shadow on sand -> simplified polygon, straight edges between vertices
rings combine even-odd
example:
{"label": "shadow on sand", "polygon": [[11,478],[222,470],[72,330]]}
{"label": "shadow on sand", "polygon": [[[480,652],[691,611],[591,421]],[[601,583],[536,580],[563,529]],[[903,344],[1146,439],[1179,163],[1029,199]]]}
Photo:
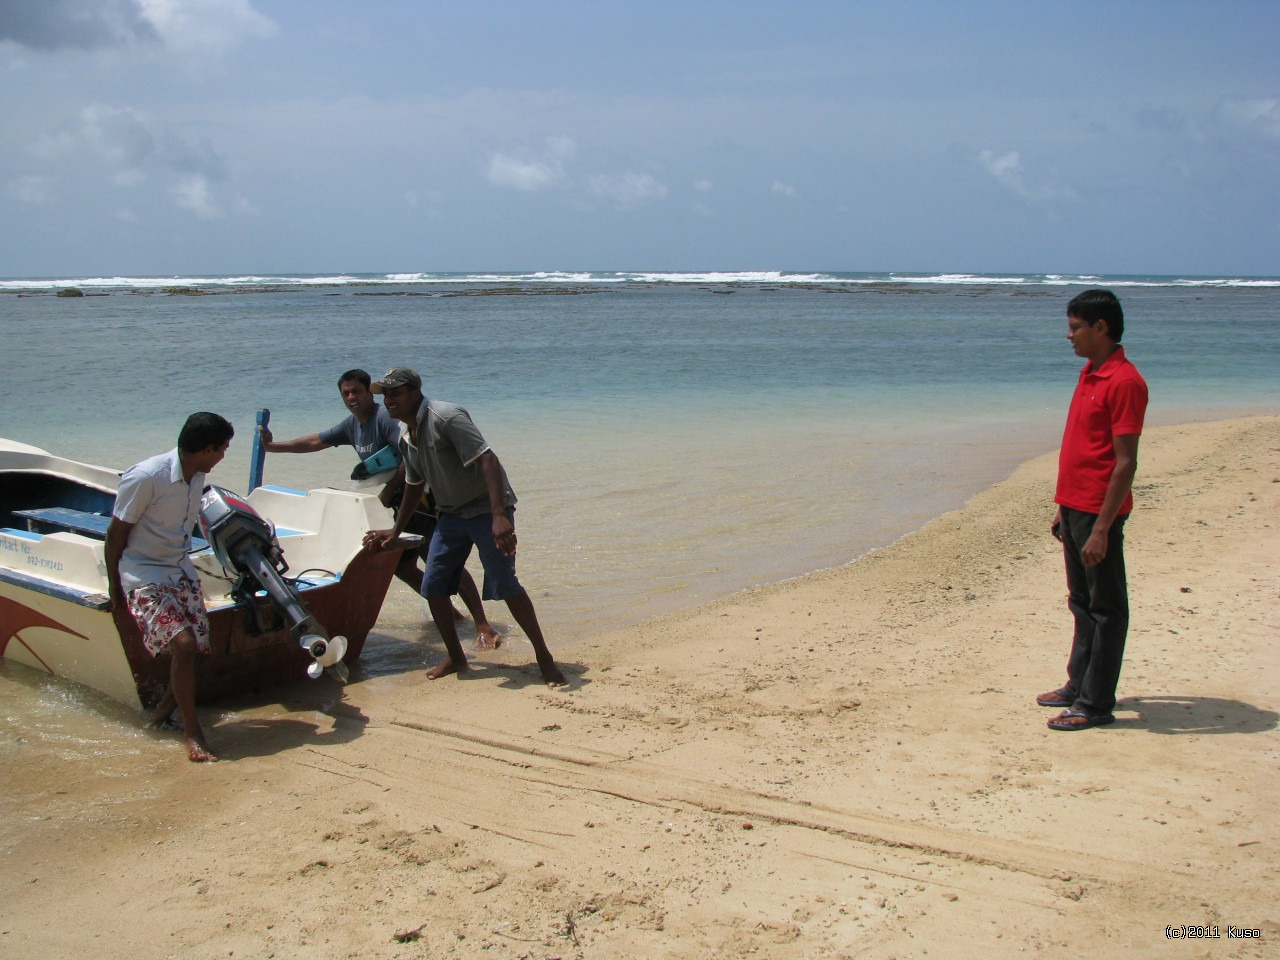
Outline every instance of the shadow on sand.
{"label": "shadow on sand", "polygon": [[[349,685],[384,677],[423,673],[446,658],[446,652],[434,623],[427,621],[411,630],[377,631],[370,633],[360,660],[350,666]],[[500,675],[502,688],[516,689],[543,684],[531,645],[521,634],[513,633],[510,625],[491,619],[491,624],[503,635],[503,643],[498,650],[479,650],[475,648],[469,622],[459,625],[460,637],[471,668],[461,679],[474,680]],[[556,660],[568,682],[565,689],[575,689],[586,684],[586,665]]]}
{"label": "shadow on sand", "polygon": [[[229,761],[274,755],[301,748],[330,746],[352,742],[362,736],[370,719],[356,702],[359,685],[379,678],[419,673],[424,689],[436,683],[496,681],[496,687],[507,691],[545,686],[531,648],[521,638],[495,652],[471,650],[470,643],[464,643],[471,662],[468,672],[431,681],[425,679],[426,670],[445,655],[435,627],[428,625],[416,639],[371,634],[362,659],[351,665],[348,681],[343,684],[328,674],[315,681],[304,679],[247,696],[222,699],[217,703],[220,719],[204,726],[220,759]],[[559,690],[572,691],[587,685],[587,667],[577,662],[558,662],[568,683]]]}
{"label": "shadow on sand", "polygon": [[336,681],[326,678],[315,683],[295,684],[258,697],[224,701],[219,704],[221,719],[206,729],[221,761],[269,756],[304,747],[321,747],[348,743],[359,738],[370,721],[361,708],[347,700],[344,687]]}
{"label": "shadow on sand", "polygon": [[1173,735],[1184,734],[1225,734],[1260,733],[1275,729],[1280,721],[1280,714],[1238,701],[1211,697],[1165,695],[1123,698],[1117,704],[1116,711],[1137,711],[1138,718],[1117,718],[1116,726],[1145,727],[1152,733]]}

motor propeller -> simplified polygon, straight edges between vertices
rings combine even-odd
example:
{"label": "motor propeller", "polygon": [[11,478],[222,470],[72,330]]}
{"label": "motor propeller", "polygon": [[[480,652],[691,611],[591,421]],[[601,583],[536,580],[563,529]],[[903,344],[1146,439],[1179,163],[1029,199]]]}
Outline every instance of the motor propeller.
{"label": "motor propeller", "polygon": [[314,679],[318,679],[326,668],[332,670],[341,681],[345,682],[348,677],[348,669],[343,661],[348,645],[347,639],[340,635],[330,639],[314,634],[306,634],[301,637],[300,643],[313,659],[307,670],[308,676]]}

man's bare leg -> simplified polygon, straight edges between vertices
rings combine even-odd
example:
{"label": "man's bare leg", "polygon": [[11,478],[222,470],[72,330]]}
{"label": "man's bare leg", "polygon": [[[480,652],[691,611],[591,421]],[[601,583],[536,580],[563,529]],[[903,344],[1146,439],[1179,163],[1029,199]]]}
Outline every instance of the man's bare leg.
{"label": "man's bare leg", "polygon": [[445,645],[448,657],[445,661],[428,671],[427,676],[431,681],[454,673],[461,673],[469,669],[468,664],[459,639],[455,622],[450,613],[452,609],[451,598],[447,597],[428,597],[427,602],[437,628]]}
{"label": "man's bare leg", "polygon": [[171,696],[181,713],[188,756],[192,762],[210,762],[218,760],[208,744],[197,717],[195,699],[196,684],[195,675],[195,662],[198,649],[197,641],[191,630],[186,629],[176,636],[170,643],[171,663],[170,686],[160,704]]}
{"label": "man's bare leg", "polygon": [[172,726],[172,714],[177,705],[171,685],[165,692],[160,702],[153,710],[149,716],[146,726],[152,729],[162,730],[169,729],[176,729],[176,726]]}
{"label": "man's bare leg", "polygon": [[416,555],[413,551],[407,550],[402,552],[395,573],[396,577],[416,592],[420,592],[422,583],[423,573],[418,564]]}
{"label": "man's bare leg", "polygon": [[471,614],[476,630],[475,647],[480,650],[497,649],[501,643],[501,636],[489,625],[483,606],[479,591],[471,574],[464,567],[460,574],[458,594]]}
{"label": "man's bare leg", "polygon": [[[418,566],[417,555],[412,551],[407,550],[402,552],[400,561],[395,572],[397,578],[416,593],[420,594],[424,573]],[[457,607],[451,605],[452,615],[455,620],[462,620],[466,617]]]}
{"label": "man's bare leg", "polygon": [[552,687],[565,685],[567,681],[552,657],[543,637],[533,604],[527,593],[523,591],[519,594],[505,599],[512,615],[532,644],[542,676],[547,685]]}

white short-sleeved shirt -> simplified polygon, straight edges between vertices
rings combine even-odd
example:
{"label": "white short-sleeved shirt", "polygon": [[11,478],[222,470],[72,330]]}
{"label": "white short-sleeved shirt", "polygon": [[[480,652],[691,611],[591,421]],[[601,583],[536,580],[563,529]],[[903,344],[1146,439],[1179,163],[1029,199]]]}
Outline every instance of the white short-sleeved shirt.
{"label": "white short-sleeved shirt", "polygon": [[191,532],[198,519],[205,474],[194,474],[189,485],[185,480],[177,448],[166,453],[151,457],[129,468],[122,477],[113,513],[114,518],[134,525],[120,562],[121,585],[126,592],[147,584],[176,584],[183,575],[198,583],[198,575],[188,556],[191,546]]}

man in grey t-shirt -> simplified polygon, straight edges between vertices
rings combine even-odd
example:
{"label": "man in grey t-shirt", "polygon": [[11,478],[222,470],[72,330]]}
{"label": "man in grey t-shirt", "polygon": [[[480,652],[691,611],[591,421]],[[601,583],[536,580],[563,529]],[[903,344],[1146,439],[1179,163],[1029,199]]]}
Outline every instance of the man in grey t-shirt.
{"label": "man in grey t-shirt", "polygon": [[[352,412],[347,418],[324,431],[285,441],[276,441],[268,427],[259,427],[264,449],[271,453],[309,453],[343,445],[352,446],[362,462],[388,445],[395,450],[399,437],[400,427],[375,400],[369,390],[371,378],[365,370],[354,369],[343,372],[337,384],[344,404]],[[403,473],[398,472],[384,487],[378,496],[384,505],[390,507],[397,498],[403,484]]]}
{"label": "man in grey t-shirt", "polygon": [[[275,441],[270,429],[259,427],[265,451],[275,453],[308,453],[343,445],[353,446],[362,463],[387,446],[396,451],[401,427],[374,398],[370,391],[371,377],[366,371],[357,368],[344,372],[337,383],[344,404],[351,412],[350,416],[324,431],[285,441]],[[469,573],[464,570],[459,580],[457,591],[476,623],[476,646],[481,649],[497,648],[501,637],[487,621],[478,589]],[[435,518],[432,509],[414,500],[415,513],[406,531],[425,537],[421,557],[426,560],[426,547],[434,530]],[[423,575],[414,552],[405,551],[396,572],[398,578],[416,592],[420,591]],[[393,510],[398,508],[404,489],[404,468],[401,464],[379,494],[380,502]],[[464,616],[451,605],[450,616],[460,620]]]}
{"label": "man in grey t-shirt", "polygon": [[452,622],[443,616],[450,594],[473,547],[477,549],[485,571],[484,597],[503,600],[533,646],[543,680],[550,686],[562,686],[566,681],[545,644],[533,603],[515,575],[516,536],[513,521],[516,498],[500,462],[463,408],[443,401],[430,401],[422,394],[420,375],[406,367],[394,367],[372,385],[372,391],[383,395],[387,411],[404,425],[399,444],[405,467],[406,495],[391,529],[367,533],[365,543],[372,548],[385,548],[405,530],[412,513],[407,503],[429,485],[435,495],[439,518],[430,546],[422,588],[449,656],[426,674],[430,680],[469,669]]}

